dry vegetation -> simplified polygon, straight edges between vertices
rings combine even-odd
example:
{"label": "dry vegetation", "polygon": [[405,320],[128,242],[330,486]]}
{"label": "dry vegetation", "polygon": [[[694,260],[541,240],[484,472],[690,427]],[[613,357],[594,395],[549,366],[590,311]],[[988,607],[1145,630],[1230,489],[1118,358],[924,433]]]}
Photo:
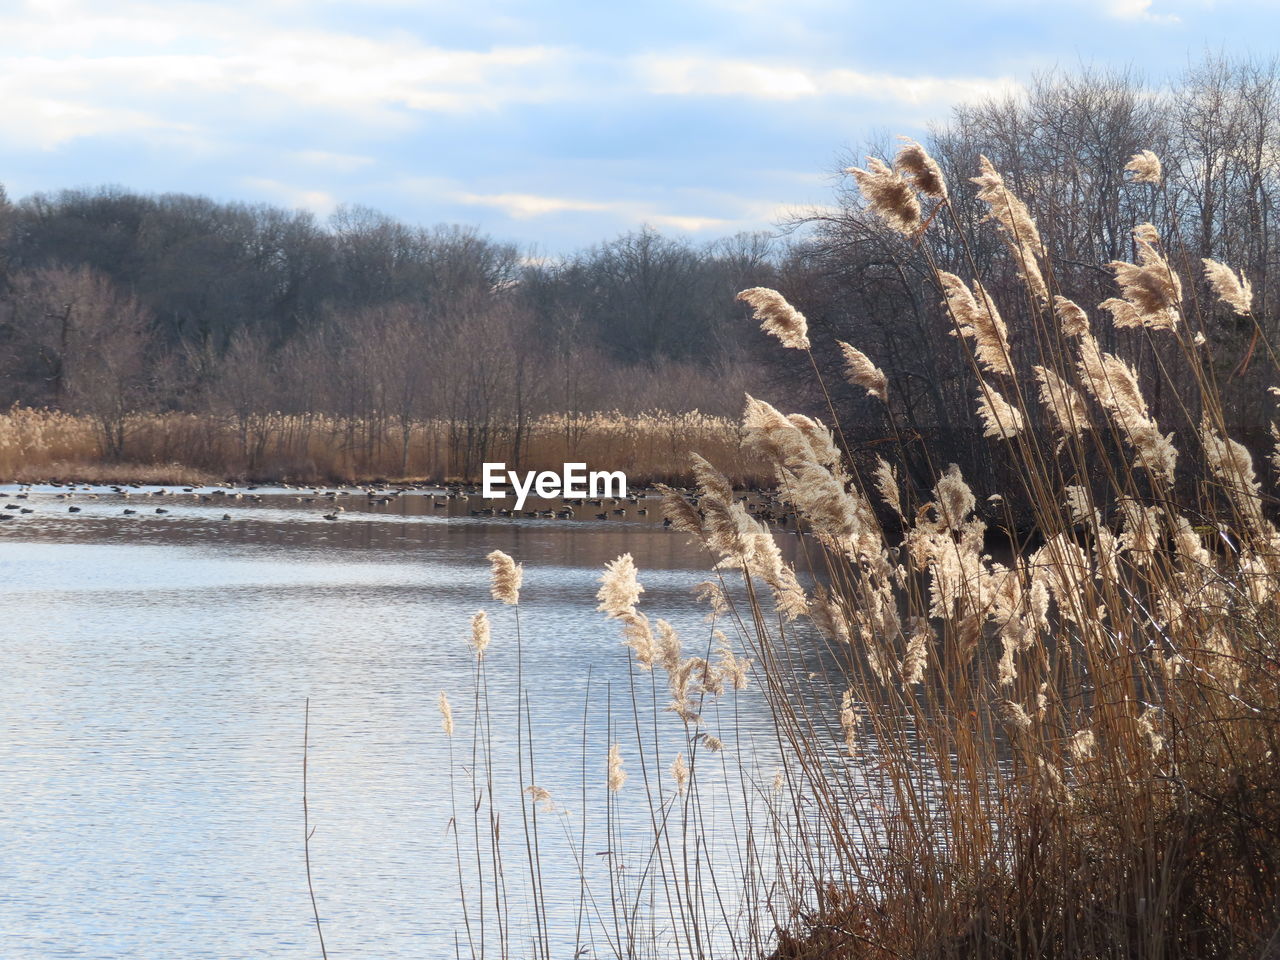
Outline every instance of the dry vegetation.
{"label": "dry vegetation", "polygon": [[[990,455],[1008,462],[1014,489],[973,489],[956,466],[936,462],[927,492],[900,482],[905,454],[862,465],[821,422],[748,398],[744,427],[748,443],[811,535],[803,541],[815,586],[782,560],[772,532],[743,507],[712,453],[696,462],[697,494],[666,493],[667,516],[706,546],[716,570],[705,590],[713,620],[750,651],[751,666],[725,634],[690,656],[669,624],[640,612],[640,575],[626,555],[604,571],[598,609],[619,623],[641,678],[663,678],[686,748],[675,758],[644,757],[645,742],[595,744],[610,790],[646,789],[652,813],[651,871],[598,892],[609,948],[618,956],[829,958],[1265,958],[1280,951],[1280,531],[1248,450],[1228,437],[1210,345],[1152,226],[1135,228],[1136,262],[1110,262],[1118,293],[1095,311],[1065,300],[1030,213],[986,159],[973,173],[1010,258],[1025,281],[1026,323],[1008,324],[977,280],[934,270],[933,283],[968,359],[969,397],[986,426]],[[753,675],[771,709],[787,765],[775,784],[743,785],[736,806],[698,784],[720,774],[724,745],[702,724],[707,705],[731,696]],[[949,194],[925,151],[909,144],[895,162],[853,171],[874,210],[928,252],[932,225],[951,218]],[[1132,329],[1183,356],[1190,377],[1161,383],[1199,423],[1191,446],[1175,447],[1127,360],[1100,347],[1096,332],[1105,322]],[[718,876],[703,841],[710,820],[740,822],[757,853],[769,833],[777,859]],[[1035,541],[993,559],[978,509],[1016,497],[1034,510]],[[801,354],[811,350],[806,318],[770,290],[745,291],[767,331]],[[894,413],[895,386],[853,345],[817,344],[845,354],[851,379]],[[537,789],[520,769],[530,885],[538,890]],[[1238,272],[1206,263],[1216,294],[1248,319],[1249,290]],[[795,662],[824,637],[834,675],[796,674]],[[549,956],[545,906],[536,896],[532,956]],[[721,910],[726,886],[740,883],[752,908],[746,916]],[[1158,160],[1143,153],[1129,170],[1158,192]],[[623,760],[640,752],[644,786],[627,781]],[[1009,361],[1014,342],[1036,358],[1027,374]],[[494,596],[518,605],[509,566]],[[480,804],[495,774],[472,771]],[[1275,356],[1265,338],[1259,349],[1276,377]],[[519,736],[529,705],[516,704]],[[1033,433],[1033,415],[1051,426]],[[816,713],[813,701],[837,691]]]}
{"label": "dry vegetation", "polygon": [[[17,407],[0,416],[0,481],[31,482],[53,478],[91,482],[207,483],[229,479],[310,482],[358,482],[381,478],[408,481],[477,480],[479,463],[471,452],[482,447],[492,459],[509,458],[513,443],[505,424],[415,420],[407,426],[365,419],[258,413],[241,421],[194,414],[131,414],[120,425],[128,440],[129,460],[119,463],[101,458],[101,425],[92,417]],[[531,417],[522,427],[519,458],[508,461],[512,469],[559,471],[567,461],[625,471],[632,486],[661,482],[686,483],[691,477],[688,450],[710,451],[737,482],[755,486],[767,478],[744,445],[745,433],[731,420],[690,411],[626,415],[619,412]]]}

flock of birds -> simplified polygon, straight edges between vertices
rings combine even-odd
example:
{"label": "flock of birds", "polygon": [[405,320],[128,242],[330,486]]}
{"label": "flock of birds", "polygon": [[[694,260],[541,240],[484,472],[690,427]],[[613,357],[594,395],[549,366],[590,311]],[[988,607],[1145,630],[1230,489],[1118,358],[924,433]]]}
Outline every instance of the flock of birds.
{"label": "flock of birds", "polygon": [[[499,506],[469,506],[481,493],[478,487],[455,483],[442,485],[405,485],[369,484],[351,489],[278,485],[297,504],[321,506],[323,520],[337,522],[347,510],[341,501],[352,503],[363,501],[368,508],[386,506],[405,494],[420,493],[429,497],[432,509],[460,513],[464,510],[474,518],[494,517],[572,520],[579,516],[600,521],[627,517],[646,518],[651,514],[641,495],[573,500],[561,498],[557,506],[517,511]],[[39,487],[56,489],[52,499],[62,501],[95,501],[109,495],[137,504],[123,508],[120,515],[133,516],[145,511],[163,516],[171,511],[165,506],[143,507],[143,498],[209,504],[238,502],[261,503],[265,501],[257,486],[203,489],[190,486],[148,489],[138,484],[118,484],[103,488],[71,483],[50,482]],[[755,493],[741,498],[747,510],[761,520],[786,526],[794,519],[794,513],[770,493]],[[22,485],[15,493],[0,491],[0,499],[10,500],[0,510],[0,522],[36,512],[31,500],[34,485]],[[697,506],[697,491],[675,488]],[[84,508],[75,502],[67,504],[67,513],[79,513]],[[233,520],[232,513],[222,513],[222,521]]]}

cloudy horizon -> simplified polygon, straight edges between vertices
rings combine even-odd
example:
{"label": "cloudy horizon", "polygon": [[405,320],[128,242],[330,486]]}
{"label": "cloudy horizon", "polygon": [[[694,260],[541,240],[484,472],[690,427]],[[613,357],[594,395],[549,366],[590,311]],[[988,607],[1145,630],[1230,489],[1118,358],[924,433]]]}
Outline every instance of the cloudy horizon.
{"label": "cloudy horizon", "polygon": [[1262,0],[1074,0],[1059,3],[980,0],[958,15],[945,4],[914,4],[909,21],[893,5],[797,0],[781,15],[757,0],[655,3],[640,12],[564,0],[538,9],[492,0],[463,4],[405,0],[274,0],[203,2],[25,0],[0,12],[0,180],[12,199],[39,191],[112,184],[147,193],[179,192],[310,209],[323,218],[341,205],[366,205],[413,224],[463,223],[545,255],[562,253],[646,224],[700,240],[771,226],[788,211],[830,203],[837,160],[876,135],[919,134],[961,102],[1016,90],[1038,72],[1085,67],[1132,69],[1158,84],[1207,51],[1249,56],[1252,38],[1274,35],[1280,15]]}

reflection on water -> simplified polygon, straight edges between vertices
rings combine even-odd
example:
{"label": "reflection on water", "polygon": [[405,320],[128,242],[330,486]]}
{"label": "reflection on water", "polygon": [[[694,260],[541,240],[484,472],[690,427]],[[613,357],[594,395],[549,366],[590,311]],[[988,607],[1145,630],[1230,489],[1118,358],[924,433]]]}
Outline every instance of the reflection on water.
{"label": "reflection on water", "polygon": [[[192,492],[154,496],[36,489],[21,501],[10,486],[0,504],[22,504],[0,527],[3,686],[0,690],[0,957],[309,957],[317,954],[302,859],[301,762],[304,699],[311,698],[310,787],[315,881],[331,956],[393,958],[453,956],[459,927],[459,890],[450,821],[450,746],[456,789],[465,799],[474,659],[465,641],[470,614],[486,607],[495,625],[486,667],[495,715],[515,716],[515,612],[489,600],[486,552],[501,548],[526,564],[521,616],[524,688],[529,692],[537,779],[569,813],[544,818],[546,900],[556,943],[572,943],[581,902],[576,870],[559,818],[577,832],[586,806],[588,869],[598,871],[605,838],[601,818],[609,701],[633,780],[620,795],[616,817],[643,833],[649,823],[630,710],[632,682],[651,700],[645,675],[634,679],[615,627],[593,608],[602,563],[625,551],[634,554],[646,590],[641,608],[672,621],[690,646],[708,643],[709,627],[691,592],[708,565],[702,554],[638,508],[604,521],[471,517],[474,501],[437,506],[430,496],[408,494],[377,505],[361,494],[306,504],[294,491],[256,490],[261,502]],[[744,759],[769,764],[770,724],[762,701],[747,690],[708,718]],[[518,792],[511,726],[495,720],[494,747],[506,794]],[[448,690],[460,724],[452,745],[442,736],[435,698]],[[665,714],[659,736],[669,760],[683,746],[678,723]],[[512,913],[524,911],[517,860],[512,865]],[[337,502],[346,507],[335,522],[322,519]],[[583,796],[584,738],[589,787]]]}

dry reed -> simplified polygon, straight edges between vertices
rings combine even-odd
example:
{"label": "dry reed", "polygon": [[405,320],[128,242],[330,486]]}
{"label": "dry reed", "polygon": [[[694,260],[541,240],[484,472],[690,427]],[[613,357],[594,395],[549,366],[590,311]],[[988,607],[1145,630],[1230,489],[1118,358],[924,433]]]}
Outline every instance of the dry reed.
{"label": "dry reed", "polygon": [[[659,954],[658,923],[672,957],[769,956],[778,960],[937,960],[1262,958],[1280,950],[1280,530],[1249,450],[1227,433],[1217,384],[1197,363],[1188,382],[1162,384],[1201,416],[1194,449],[1178,450],[1150,413],[1142,382],[1129,361],[1100,347],[1086,311],[1056,290],[1032,216],[983,157],[977,184],[1020,265],[1034,311],[1020,339],[1032,363],[1015,363],[1009,330],[983,288],[933,270],[955,331],[972,347],[972,381],[994,456],[1007,458],[1035,514],[1035,541],[995,557],[978,504],[1005,502],[1000,491],[975,491],[956,466],[939,466],[926,493],[904,489],[908,450],[871,465],[869,488],[835,436],[820,422],[748,396],[740,432],[802,527],[803,574],[783,559],[772,530],[747,511],[713,456],[693,458],[696,492],[663,491],[671,527],[705,545],[714,577],[699,589],[717,629],[706,648],[686,655],[672,625],[639,612],[643,589],[630,554],[607,565],[596,597],[655,696],[665,674],[670,720],[683,725],[685,747],[661,765],[643,736],[635,744],[652,814],[645,876],[635,885],[611,871],[613,955]],[[746,686],[753,676],[776,724],[783,768],[747,782],[733,805],[702,806],[706,762],[733,749],[706,728],[707,711]],[[1181,281],[1146,225],[1135,230],[1138,264],[1112,263],[1121,295],[1100,305],[1121,327],[1138,326],[1191,351]],[[948,202],[923,149],[913,145],[897,162],[904,179],[881,163],[856,174],[870,204],[895,229],[922,229],[899,185]],[[775,855],[767,872],[749,857],[733,876],[714,876],[703,848],[706,817],[734,818],[756,855],[768,837]],[[789,347],[810,348],[793,310],[773,292],[748,291],[767,331]],[[863,354],[840,343],[855,381],[896,413],[881,374]],[[1233,308],[1247,307],[1248,289],[1230,268],[1206,265],[1216,293]],[[621,743],[611,735],[604,763],[611,793],[625,785]],[[1159,160],[1146,151],[1129,165],[1136,182],[1159,183]],[[739,882],[742,914],[707,907]],[[819,649],[826,673],[795,671]],[[886,528],[868,490],[898,519]],[[640,926],[640,903],[666,917]],[[670,773],[667,790],[649,780],[656,770]],[[1052,429],[1045,437],[1027,427],[1043,418]],[[610,826],[610,858],[623,837]]]}
{"label": "dry reed", "polygon": [[[306,483],[365,482],[382,478],[408,482],[478,481],[481,462],[502,460],[515,467],[508,424],[498,423],[466,425],[439,420],[414,422],[408,437],[409,457],[403,455],[404,434],[393,424],[316,415],[266,414],[256,417],[247,443],[238,423],[221,417],[178,413],[133,415],[127,421],[126,462],[104,461],[97,428],[91,418],[53,411],[16,407],[0,414],[0,481],[33,482],[54,478],[87,482],[205,485],[230,479]],[[547,415],[531,419],[521,445],[519,469],[559,471],[566,462],[601,464],[626,472],[632,486],[658,482],[684,484],[691,480],[686,454],[694,448],[714,457],[738,483],[758,485],[772,478],[743,447],[733,421],[696,412],[627,414],[614,411],[577,415]],[[488,447],[464,445],[467,435],[489,437]]]}

